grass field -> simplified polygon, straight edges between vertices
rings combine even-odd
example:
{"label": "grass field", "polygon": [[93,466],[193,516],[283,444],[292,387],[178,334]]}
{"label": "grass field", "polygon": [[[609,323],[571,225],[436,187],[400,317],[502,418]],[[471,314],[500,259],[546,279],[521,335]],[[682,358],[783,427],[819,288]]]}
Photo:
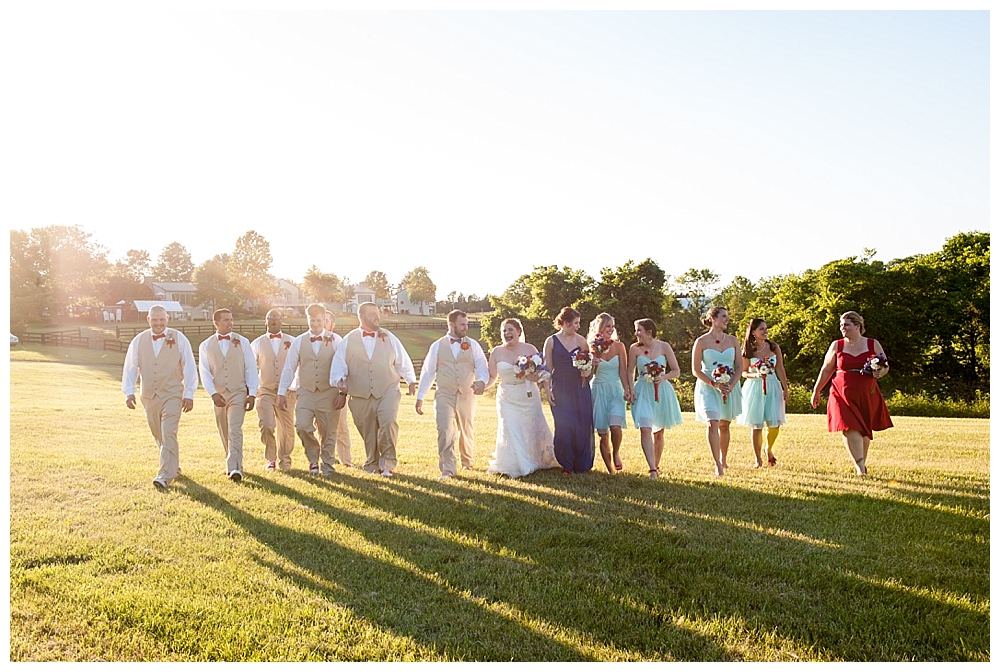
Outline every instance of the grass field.
{"label": "grass field", "polygon": [[[726,478],[715,480],[702,429],[688,413],[685,424],[669,432],[661,480],[648,480],[635,429],[626,430],[623,475],[538,473],[517,481],[484,473],[497,429],[493,402],[484,398],[477,412],[477,468],[470,476],[439,483],[433,415],[416,416],[408,397],[400,413],[400,466],[391,481],[347,469],[325,480],[309,477],[300,445],[290,474],[264,472],[254,415],[246,423],[246,479],[239,485],[225,480],[223,453],[203,389],[180,426],[182,476],[166,494],[153,490],[157,456],[141,410],[127,411],[120,392],[120,355],[41,348],[11,355],[11,660],[989,660],[989,421],[900,418],[872,444],[868,479],[856,478],[838,438],[827,434],[823,416],[792,416],[777,445],[778,467],[753,471],[748,430],[735,430]],[[364,448],[355,432],[354,453],[360,463]]]}

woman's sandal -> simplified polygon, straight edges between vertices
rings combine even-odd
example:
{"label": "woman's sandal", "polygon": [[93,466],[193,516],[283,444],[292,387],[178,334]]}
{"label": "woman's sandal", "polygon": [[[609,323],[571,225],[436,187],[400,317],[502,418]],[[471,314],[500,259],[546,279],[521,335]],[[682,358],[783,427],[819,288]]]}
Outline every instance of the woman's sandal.
{"label": "woman's sandal", "polygon": [[772,466],[770,467],[776,466],[777,462],[776,458],[772,456],[767,458],[767,463],[768,461],[768,466]]}
{"label": "woman's sandal", "polygon": [[649,477],[652,478],[658,478],[658,470],[656,469],[650,469],[649,472]]}
{"label": "woman's sandal", "polygon": [[619,462],[614,464],[614,468],[616,472],[619,472],[623,470],[623,464]]}

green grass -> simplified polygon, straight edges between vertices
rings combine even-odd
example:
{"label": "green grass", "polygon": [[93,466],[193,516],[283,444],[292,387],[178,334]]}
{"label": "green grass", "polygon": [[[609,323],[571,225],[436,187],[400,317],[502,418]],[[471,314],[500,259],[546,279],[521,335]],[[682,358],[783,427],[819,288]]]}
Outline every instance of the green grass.
{"label": "green grass", "polygon": [[[826,433],[823,416],[792,415],[777,445],[778,467],[753,471],[748,429],[735,429],[726,478],[714,479],[702,429],[688,413],[682,426],[669,431],[661,480],[648,480],[635,429],[625,431],[623,475],[589,474],[566,477],[553,470],[513,481],[484,473],[497,428],[493,402],[484,398],[477,411],[477,469],[470,476],[439,483],[433,415],[416,416],[407,396],[400,411],[399,472],[392,481],[347,469],[323,481],[307,476],[302,448],[297,445],[291,474],[265,473],[252,414],[245,425],[247,478],[239,486],[225,480],[223,453],[203,390],[180,425],[182,476],[165,495],[151,488],[158,460],[141,410],[128,411],[121,400],[119,366],[90,361],[67,365],[56,353],[14,352],[11,364],[11,660],[989,660],[989,420],[901,418],[872,444],[868,479],[855,478],[839,438]],[[363,446],[354,432],[354,455],[360,463]]]}

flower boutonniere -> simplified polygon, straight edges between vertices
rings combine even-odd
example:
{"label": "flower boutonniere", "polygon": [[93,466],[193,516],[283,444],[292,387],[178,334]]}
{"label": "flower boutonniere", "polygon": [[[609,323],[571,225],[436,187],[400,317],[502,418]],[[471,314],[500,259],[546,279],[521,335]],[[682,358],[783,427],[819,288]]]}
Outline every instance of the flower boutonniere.
{"label": "flower boutonniere", "polygon": [[234,335],[232,338],[232,342],[235,346],[239,347],[241,343],[240,344],[240,339],[239,337]]}
{"label": "flower boutonniere", "polygon": [[170,348],[174,347],[176,343],[176,341],[174,337],[170,334],[169,333],[165,342],[168,346]]}
{"label": "flower boutonniere", "polygon": [[466,351],[470,349],[470,345],[468,341],[463,340],[462,344],[461,342],[460,348],[462,351]]}
{"label": "flower boutonniere", "polygon": [[325,345],[329,345],[333,342],[332,336],[328,335],[323,337],[323,344]]}
{"label": "flower boutonniere", "polygon": [[386,339],[386,333],[381,330],[379,330],[378,334],[380,339],[384,342]]}
{"label": "flower boutonniere", "polygon": [[284,349],[287,350],[289,349],[291,345],[291,341],[289,340],[285,340],[284,343]]}

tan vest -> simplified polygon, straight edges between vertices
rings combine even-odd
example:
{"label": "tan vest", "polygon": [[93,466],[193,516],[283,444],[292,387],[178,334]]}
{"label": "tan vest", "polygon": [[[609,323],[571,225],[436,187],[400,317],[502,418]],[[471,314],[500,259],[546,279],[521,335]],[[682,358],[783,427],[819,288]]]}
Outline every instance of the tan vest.
{"label": "tan vest", "polygon": [[312,338],[312,333],[308,331],[303,336],[299,348],[299,390],[322,392],[331,389],[330,380],[332,362],[336,349],[332,340],[328,343],[321,340],[318,354],[314,354],[312,344],[309,339]]}
{"label": "tan vest", "polygon": [[471,392],[474,379],[475,370],[471,344],[469,348],[464,350],[460,348],[457,360],[453,354],[450,342],[451,335],[447,335],[438,341],[438,348],[436,378],[437,389],[453,393],[467,394]]}
{"label": "tan vest", "polygon": [[[168,328],[158,356],[154,356],[152,331],[148,330],[141,333],[138,338],[138,356],[141,390],[140,399],[180,397],[184,391],[183,380],[183,363],[176,331]],[[168,339],[175,341],[172,347],[167,344]]]}
{"label": "tan vest", "polygon": [[[342,342],[341,347],[346,347],[345,358],[348,369],[347,384],[349,395],[364,398],[370,397],[381,398],[394,386],[399,387],[400,376],[396,366],[396,358],[395,351],[388,339],[388,332],[382,330],[376,338],[371,360],[367,358],[361,331],[352,331]],[[385,339],[381,337],[382,332],[386,334]]]}
{"label": "tan vest", "polygon": [[265,333],[260,339],[256,361],[260,376],[260,389],[276,394],[279,387],[280,377],[287,355],[287,351],[293,339],[286,334],[282,334],[277,354],[275,356],[269,333]]}
{"label": "tan vest", "polygon": [[209,362],[209,368],[216,391],[226,397],[231,393],[240,392],[247,392],[246,375],[246,368],[243,349],[249,347],[249,341],[231,332],[231,342],[224,357],[216,333],[209,337],[210,341],[207,350]]}

